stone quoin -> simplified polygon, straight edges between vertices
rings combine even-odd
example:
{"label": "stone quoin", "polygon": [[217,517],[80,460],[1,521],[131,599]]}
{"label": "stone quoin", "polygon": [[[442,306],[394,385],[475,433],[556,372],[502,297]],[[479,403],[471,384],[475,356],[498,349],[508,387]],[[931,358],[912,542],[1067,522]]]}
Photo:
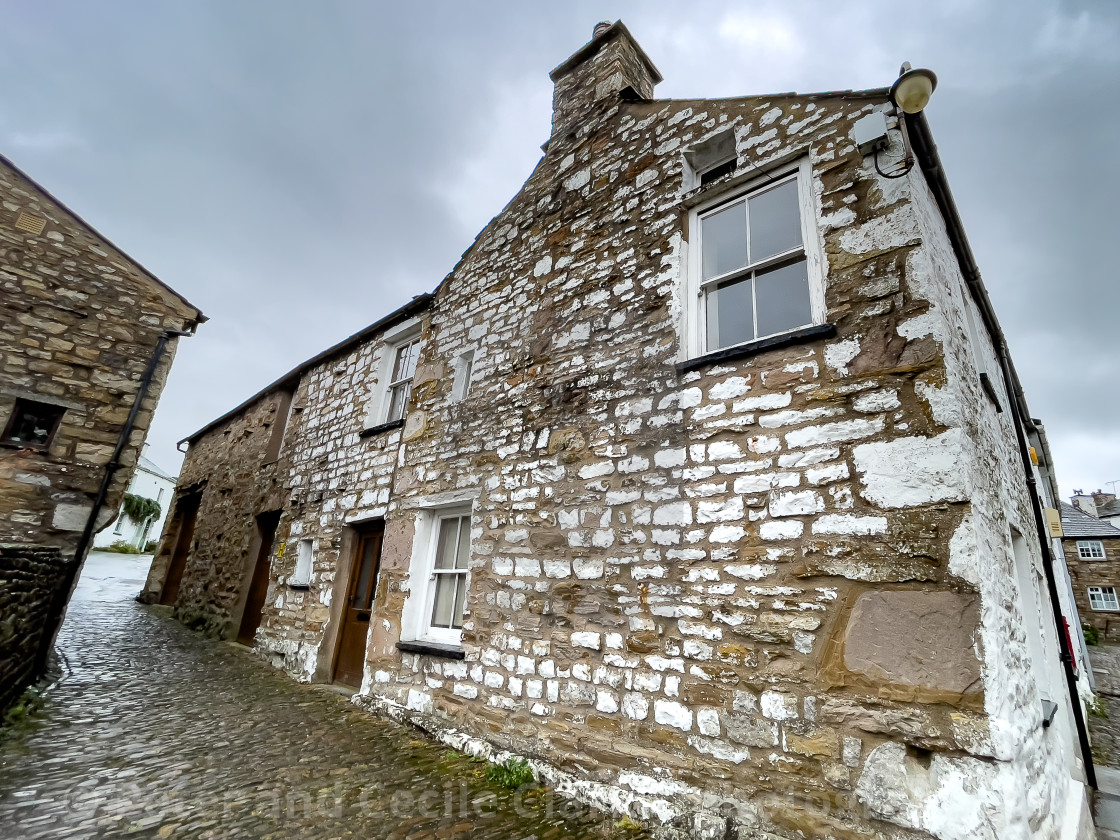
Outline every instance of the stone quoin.
{"label": "stone quoin", "polygon": [[[1041,428],[1029,417],[958,224],[922,114],[906,118],[918,163],[905,172],[902,133],[887,90],[684,100],[654,99],[659,73],[621,22],[606,26],[556,70],[552,132],[536,170],[436,289],[309,361],[190,437],[176,504],[144,595],[173,605],[180,620],[223,638],[239,637],[296,680],[350,683],[357,703],[426,728],[448,743],[489,757],[520,754],[561,791],[643,820],[679,837],[1008,838],[1090,837],[1086,758],[1079,753],[1080,701],[1066,684],[1048,575],[1056,562],[1036,525],[1036,508],[1056,505]],[[863,155],[852,136],[856,122],[882,114],[887,148]],[[1045,498],[1032,499],[1027,464]]]}

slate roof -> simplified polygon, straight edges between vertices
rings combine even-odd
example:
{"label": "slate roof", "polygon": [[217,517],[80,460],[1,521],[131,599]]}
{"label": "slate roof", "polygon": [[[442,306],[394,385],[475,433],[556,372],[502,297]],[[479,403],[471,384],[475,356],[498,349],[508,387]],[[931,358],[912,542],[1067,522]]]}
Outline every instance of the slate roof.
{"label": "slate roof", "polygon": [[145,471],[174,483],[177,481],[176,477],[169,475],[149,459],[142,455],[139,457],[137,466]]}
{"label": "slate roof", "polygon": [[1107,522],[1098,519],[1084,512],[1065,502],[1061,502],[1060,507],[1062,525],[1064,537],[1068,538],[1089,537],[1120,539],[1120,530]]}

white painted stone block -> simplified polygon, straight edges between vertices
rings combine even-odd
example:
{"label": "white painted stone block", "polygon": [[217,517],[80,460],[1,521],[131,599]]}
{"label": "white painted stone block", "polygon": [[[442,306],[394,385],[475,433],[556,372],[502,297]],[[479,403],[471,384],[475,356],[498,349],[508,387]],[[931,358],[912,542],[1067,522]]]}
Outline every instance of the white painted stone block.
{"label": "white painted stone block", "polygon": [[693,720],[693,712],[679,702],[664,700],[656,700],[654,706],[654,718],[657,723],[670,726],[686,732],[692,730]]}

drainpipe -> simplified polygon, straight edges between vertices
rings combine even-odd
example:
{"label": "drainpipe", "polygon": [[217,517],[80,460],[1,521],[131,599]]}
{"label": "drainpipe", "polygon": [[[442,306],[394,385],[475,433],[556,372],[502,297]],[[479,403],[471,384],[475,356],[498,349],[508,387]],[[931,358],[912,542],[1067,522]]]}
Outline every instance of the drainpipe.
{"label": "drainpipe", "polygon": [[1013,425],[1038,535],[1049,598],[1055,622],[1060,655],[1087,782],[1092,789],[1098,788],[1086,723],[1076,686],[1073,653],[1063,630],[1065,618],[1061,611],[1050,540],[1025,433],[1026,424],[1030,422],[1022,387],[1011,361],[1007,343],[982,280],[953,198],[924,112],[913,115],[904,115],[915,156],[945,222],[952,247],[971,297],[976,304],[998,355],[1001,374],[1009,399]]}
{"label": "drainpipe", "polygon": [[38,652],[33,673],[37,676],[45,671],[47,660],[62,623],[66,608],[93,537],[97,519],[104,504],[116,472],[120,465],[120,458],[129,440],[142,404],[148,393],[156,370],[163,356],[170,338],[193,336],[197,327],[197,322],[188,331],[165,330],[160,333],[156,346],[149,360],[127,418],[105,470],[89,516],[84,527],[71,564],[66,572],[64,584],[57,591],[48,614],[48,631]]}

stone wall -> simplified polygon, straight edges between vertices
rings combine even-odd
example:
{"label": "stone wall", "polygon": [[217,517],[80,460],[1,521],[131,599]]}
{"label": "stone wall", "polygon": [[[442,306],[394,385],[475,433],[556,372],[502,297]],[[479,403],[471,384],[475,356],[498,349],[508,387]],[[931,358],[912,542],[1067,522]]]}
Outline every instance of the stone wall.
{"label": "stone wall", "polygon": [[[384,518],[385,540],[362,691],[365,702],[432,729],[455,745],[525,754],[568,792],[655,822],[695,819],[692,831],[716,838],[730,816],[745,830],[781,837],[1060,837],[1085,818],[1068,714],[1042,730],[1040,699],[1063,700],[1027,487],[991,342],[969,327],[969,299],[939,214],[918,171],[901,180],[883,179],[850,140],[854,121],[886,106],[886,91],[701,101],[640,101],[656,78],[627,35],[616,32],[578,62],[558,68],[556,118],[546,154],[519,194],[485,229],[438,290],[424,321],[420,359],[405,427],[365,437],[360,434],[382,351],[376,335],[341,358],[301,372],[305,410],[287,445],[291,497],[279,528],[286,538],[315,540],[315,573],[306,592],[284,586],[291,559],[278,556],[257,651],[299,679],[328,679],[353,526]],[[805,155],[825,274],[824,331],[755,353],[683,366],[690,208],[743,179]],[[472,510],[470,582],[461,660],[399,650],[408,604],[429,584],[412,569],[427,516],[452,503]],[[730,127],[738,173],[698,188],[681,153]],[[452,398],[454,359],[473,351],[474,375],[465,399]],[[994,403],[979,384],[981,371],[997,382]]]}
{"label": "stone wall", "polygon": [[[1064,539],[1062,544],[1079,614],[1082,621],[1095,627],[1100,633],[1101,638],[1110,642],[1120,641],[1120,612],[1110,612],[1095,610],[1090,606],[1087,587],[1094,586],[1114,587],[1120,593],[1120,538],[1081,537]],[[1084,560],[1079,557],[1077,545],[1078,540],[1100,540],[1106,555],[1104,560]]]}
{"label": "stone wall", "polygon": [[4,712],[36,677],[35,666],[49,624],[48,620],[53,603],[65,581],[68,558],[61,557],[58,548],[20,545],[0,545],[0,715]]}
{"label": "stone wall", "polygon": [[178,531],[177,510],[184,496],[202,490],[190,554],[185,568],[175,614],[181,622],[219,638],[229,638],[236,633],[247,575],[251,576],[255,557],[253,551],[258,535],[256,515],[285,507],[287,463],[284,459],[269,461],[266,457],[276,424],[287,419],[279,416],[282,391],[276,390],[265,395],[233,417],[208,432],[202,445],[192,445],[181,469],[176,496],[140,600],[152,603],[160,600]]}
{"label": "stone wall", "polygon": [[[199,312],[161,284],[0,158],[0,411],[0,428],[6,423],[17,398],[27,397],[67,408],[48,453],[0,447],[0,541],[45,543],[72,550],[75,537],[84,525],[96,490],[129,411],[132,399],[162,329],[182,330],[199,319]],[[175,353],[177,339],[171,340],[137,420],[106,506],[110,520],[125,488]],[[17,227],[22,218],[28,224],[44,223],[39,234]]]}
{"label": "stone wall", "polygon": [[[204,317],[199,311],[135,263],[7,161],[0,157],[0,429],[5,428],[19,399],[50,403],[65,410],[47,451],[0,441],[0,543],[50,549],[66,563],[80,565],[84,557],[77,557],[81,534],[91,515],[94,500],[162,330],[186,331]],[[140,410],[96,524],[101,528],[115,518],[175,354],[178,338],[168,344]],[[50,645],[60,614],[39,616],[48,622],[43,643]]]}

